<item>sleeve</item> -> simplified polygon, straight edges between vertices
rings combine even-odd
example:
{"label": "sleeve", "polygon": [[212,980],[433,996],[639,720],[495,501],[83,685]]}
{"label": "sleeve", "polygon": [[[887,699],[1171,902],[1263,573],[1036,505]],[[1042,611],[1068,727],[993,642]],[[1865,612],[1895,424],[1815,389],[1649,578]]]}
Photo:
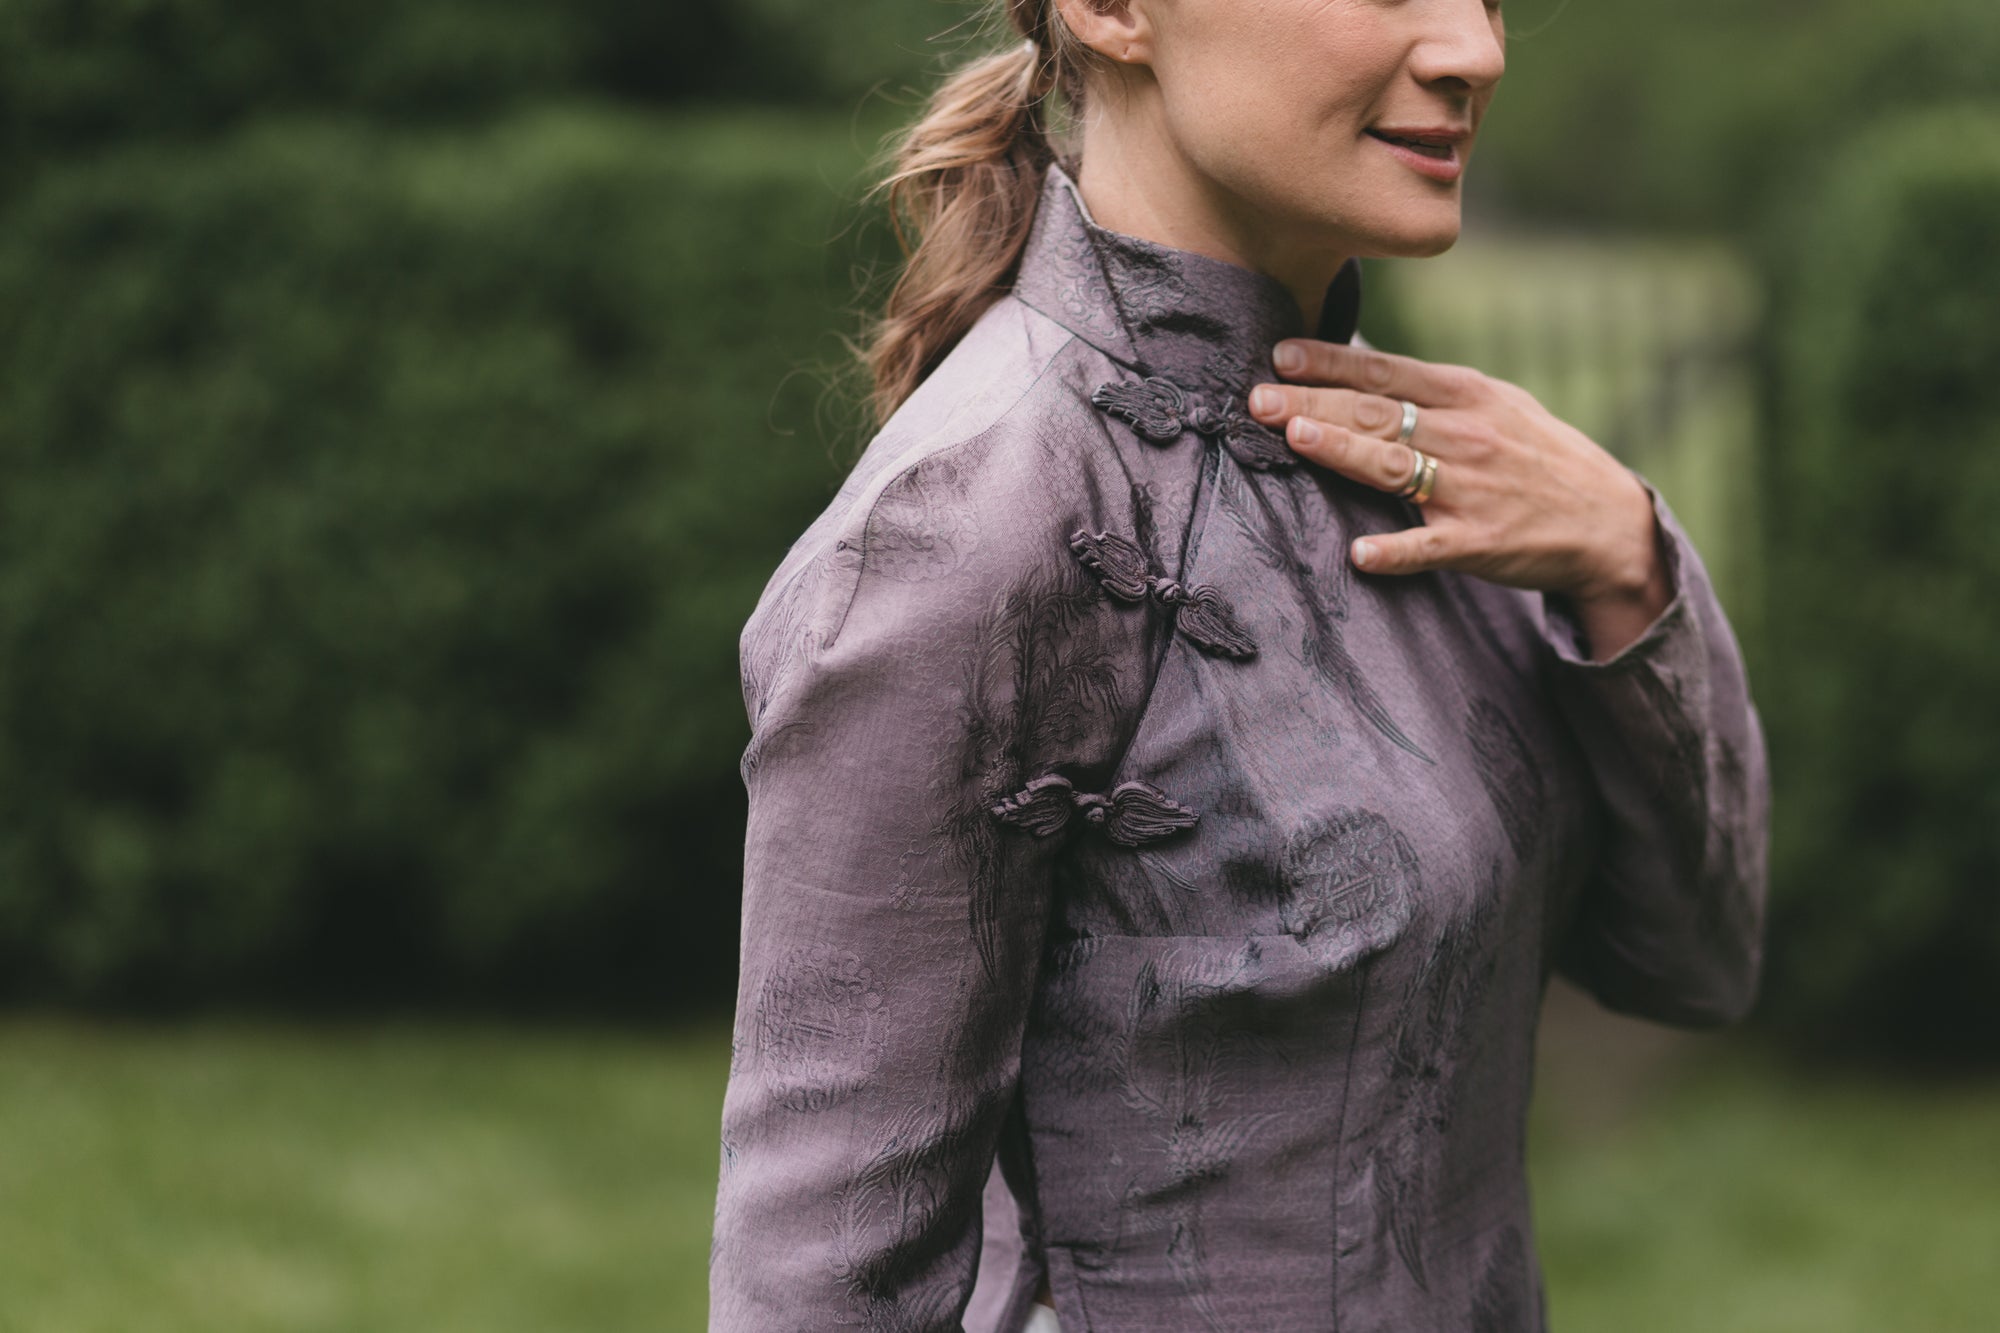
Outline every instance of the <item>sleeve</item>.
{"label": "sleeve", "polygon": [[1673,594],[1669,604],[1641,636],[1607,661],[1591,662],[1581,625],[1560,596],[1544,595],[1557,700],[1585,754],[1603,803],[1607,833],[1556,968],[1612,1010],[1679,1026],[1706,1027],[1737,1021],[1750,1011],[1761,971],[1768,870],[1769,782],[1763,729],[1749,692],[1741,652],[1699,556],[1657,489],[1640,477],[1653,504],[1657,538]]}
{"label": "sleeve", "polygon": [[989,575],[939,577],[936,547],[888,568],[860,568],[858,539],[840,542],[823,567],[802,572],[745,639],[745,678],[754,720],[743,769],[749,797],[739,980],[711,1257],[711,1333],[820,1333],[837,1327],[921,1333],[959,1329],[980,1254],[980,1200],[1017,1079],[1020,1044],[1049,915],[1053,843],[1004,828],[990,810],[994,794],[1017,769],[1025,743],[1011,733],[1009,650],[1034,634],[1016,590],[991,590]]}

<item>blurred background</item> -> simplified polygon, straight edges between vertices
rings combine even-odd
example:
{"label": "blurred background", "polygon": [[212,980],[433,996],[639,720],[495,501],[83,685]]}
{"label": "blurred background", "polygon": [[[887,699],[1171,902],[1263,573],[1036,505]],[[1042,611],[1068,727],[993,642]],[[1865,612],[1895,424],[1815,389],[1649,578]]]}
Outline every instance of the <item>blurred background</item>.
{"label": "blurred background", "polygon": [[[870,157],[947,64],[985,41],[974,10],[954,0],[355,0],[319,7],[232,0],[0,0],[0,1143],[0,1331],[699,1330],[732,992],[743,808],[736,633],[784,549],[830,496],[866,434],[847,346],[894,253],[864,194]],[[1362,328],[1380,345],[1516,378],[1660,485],[1702,548],[1749,653],[1778,787],[1770,958],[1760,1011],[1743,1030],[1699,1037],[1617,1019],[1558,989],[1543,1028],[1532,1163],[1555,1330],[1950,1330],[2000,1328],[2000,374],[2000,7],[1987,0],[1509,0],[1510,68],[1472,171],[1465,242],[1444,259],[1372,266]]]}

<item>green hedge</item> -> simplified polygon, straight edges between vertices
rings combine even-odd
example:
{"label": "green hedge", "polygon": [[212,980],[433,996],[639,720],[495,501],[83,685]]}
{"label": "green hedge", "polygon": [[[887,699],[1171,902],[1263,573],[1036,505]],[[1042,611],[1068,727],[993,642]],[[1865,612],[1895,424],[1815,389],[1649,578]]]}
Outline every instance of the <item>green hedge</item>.
{"label": "green hedge", "polygon": [[1835,162],[1823,188],[1783,215],[1769,242],[1785,279],[1778,306],[1780,407],[1772,434],[1768,492],[1770,661],[1759,690],[1771,726],[1778,799],[1769,1012],[1818,1042],[1992,1057],[2000,1048],[2000,768],[2000,354],[2000,108],[1965,106],[1896,118],[1876,127]]}
{"label": "green hedge", "polygon": [[15,175],[79,152],[141,139],[170,141],[206,136],[273,113],[332,112],[366,115],[399,125],[471,122],[549,98],[609,99],[653,105],[713,101],[853,104],[873,88],[895,95],[977,34],[967,0],[728,0],[343,0],[337,5],[289,5],[260,0],[0,0],[0,166]]}
{"label": "green hedge", "polygon": [[785,117],[639,118],[556,110],[475,132],[414,139],[334,122],[265,125],[199,150],[131,150],[51,173],[0,221],[0,978],[9,995],[88,1001],[246,996],[511,996],[645,1007],[725,986],[732,973],[742,794],[734,766],[745,738],[734,640],[771,567],[836,485],[819,365],[838,364],[856,240],[843,197],[860,161],[846,134]]}

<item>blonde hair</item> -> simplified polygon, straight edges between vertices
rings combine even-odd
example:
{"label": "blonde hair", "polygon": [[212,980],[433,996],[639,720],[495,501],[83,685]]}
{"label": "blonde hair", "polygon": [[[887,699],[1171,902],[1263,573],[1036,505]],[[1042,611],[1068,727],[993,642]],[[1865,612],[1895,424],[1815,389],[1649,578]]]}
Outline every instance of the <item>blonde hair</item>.
{"label": "blonde hair", "polygon": [[1032,223],[1043,176],[1059,151],[1049,123],[1051,93],[1059,95],[1073,115],[1081,106],[1088,51],[1054,11],[1054,0],[999,0],[1007,21],[1022,40],[1008,49],[973,61],[958,69],[929,99],[922,117],[901,134],[893,147],[890,170],[873,192],[886,200],[904,265],[862,347],[862,360],[872,380],[871,404],[878,424],[886,420],[986,310],[1009,290]]}

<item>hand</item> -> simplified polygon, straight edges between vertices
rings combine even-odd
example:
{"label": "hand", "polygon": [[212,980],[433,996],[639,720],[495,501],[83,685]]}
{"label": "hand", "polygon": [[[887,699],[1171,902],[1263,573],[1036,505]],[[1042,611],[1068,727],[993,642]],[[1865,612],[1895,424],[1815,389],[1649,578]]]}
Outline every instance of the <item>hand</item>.
{"label": "hand", "polygon": [[[1349,555],[1368,573],[1402,574],[1450,568],[1506,585],[1555,593],[1569,598],[1598,658],[1608,657],[1643,632],[1671,600],[1650,498],[1634,473],[1582,433],[1551,414],[1527,391],[1474,370],[1323,342],[1289,339],[1274,350],[1274,364],[1293,384],[1259,384],[1248,402],[1256,419],[1285,431],[1287,442],[1301,455],[1357,481],[1393,494],[1408,484],[1417,448],[1439,460],[1434,487],[1419,527],[1357,539]],[[1411,444],[1396,443],[1405,400],[1421,411]]]}

